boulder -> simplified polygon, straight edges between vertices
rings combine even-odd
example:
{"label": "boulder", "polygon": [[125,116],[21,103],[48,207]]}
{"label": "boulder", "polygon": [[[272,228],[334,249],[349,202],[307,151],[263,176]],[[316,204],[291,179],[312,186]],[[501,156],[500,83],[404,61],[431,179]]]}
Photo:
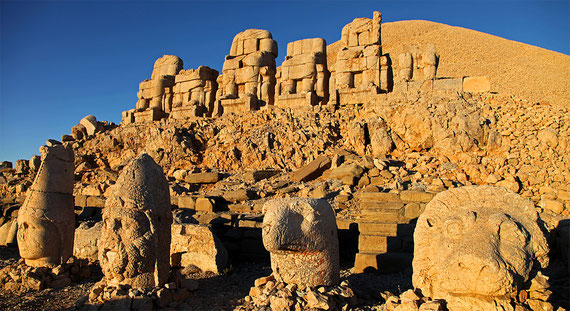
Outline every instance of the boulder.
{"label": "boulder", "polygon": [[224,246],[208,226],[192,224],[172,224],[172,239],[170,249],[171,266],[181,266],[179,267],[195,266],[204,271],[210,271],[216,273],[220,273],[226,268],[228,260],[228,254]]}
{"label": "boulder", "polygon": [[[80,124],[84,126],[88,135],[94,135],[97,130],[97,122],[96,117],[92,115],[88,115],[80,120]],[[72,130],[72,135],[73,133],[73,128]]]}
{"label": "boulder", "polygon": [[326,156],[322,155],[296,171],[291,175],[291,179],[297,181],[301,181],[306,182],[314,179],[320,176],[326,169],[330,168],[331,164],[330,159]]}

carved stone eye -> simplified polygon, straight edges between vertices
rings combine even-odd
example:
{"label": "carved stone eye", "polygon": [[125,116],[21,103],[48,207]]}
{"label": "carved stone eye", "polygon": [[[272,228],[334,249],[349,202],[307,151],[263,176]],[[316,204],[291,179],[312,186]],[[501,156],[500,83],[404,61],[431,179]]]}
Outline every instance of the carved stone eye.
{"label": "carved stone eye", "polygon": [[426,218],[426,223],[429,228],[434,228],[436,225],[435,219],[427,217],[429,218]]}
{"label": "carved stone eye", "polygon": [[445,231],[448,235],[449,236],[453,238],[458,238],[462,236],[463,234],[464,229],[464,225],[462,221],[460,219],[456,218],[452,218],[452,219],[447,220],[444,225],[444,229]]}

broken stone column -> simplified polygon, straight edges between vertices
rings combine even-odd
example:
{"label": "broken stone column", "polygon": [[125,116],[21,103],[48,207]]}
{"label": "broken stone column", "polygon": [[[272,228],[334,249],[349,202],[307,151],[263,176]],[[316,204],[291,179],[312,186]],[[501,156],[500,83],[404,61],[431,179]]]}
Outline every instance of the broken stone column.
{"label": "broken stone column", "polygon": [[538,217],[532,202],[505,188],[490,186],[468,186],[441,192],[435,196],[418,219],[414,234],[413,280],[414,287],[419,288],[424,296],[436,299],[446,299],[449,310],[494,310],[496,305],[509,305],[511,299],[515,298],[530,276],[531,270],[547,266],[549,261],[547,241],[538,224]]}
{"label": "broken stone column", "polygon": [[223,66],[218,95],[215,110],[218,115],[224,113],[256,110],[263,106],[274,105],[275,87],[275,78],[276,70],[275,59],[278,55],[277,44],[268,30],[249,29],[237,34],[233,40],[229,55],[227,55]]}
{"label": "broken stone column", "polygon": [[278,73],[278,106],[291,108],[310,107],[319,103],[324,104],[328,99],[328,83],[329,73],[327,68],[326,55],[326,41],[321,38],[312,38],[290,42],[287,46],[287,55]]}
{"label": "broken stone column", "polygon": [[177,119],[183,119],[191,117],[202,116],[206,115],[211,116],[214,109],[215,98],[218,87],[216,80],[219,72],[206,66],[201,66],[197,69],[181,70],[175,77],[174,94],[172,108],[169,112],[172,118]]}
{"label": "broken stone column", "polygon": [[339,259],[339,251],[336,222],[333,210],[326,200],[303,198],[286,198],[268,201],[263,208],[265,214],[263,225],[263,244],[270,253],[272,270],[275,277],[289,284],[302,284],[309,287],[337,285],[340,276]]}
{"label": "broken stone column", "polygon": [[75,222],[73,190],[74,180],[74,154],[71,145],[65,146],[57,142],[49,141],[47,146],[40,147],[41,159],[41,164],[32,185],[28,191],[25,201],[18,213],[18,227],[17,238],[20,255],[27,265],[37,267],[52,267],[66,262],[73,253]]}
{"label": "broken stone column", "polygon": [[103,209],[103,225],[98,243],[100,265],[105,276],[104,281],[109,285],[129,285],[135,288],[149,288],[162,285],[167,281],[169,269],[172,215],[170,209],[170,197],[168,185],[162,169],[148,154],[142,153],[124,168],[112,189]]}
{"label": "broken stone column", "polygon": [[145,80],[139,84],[139,91],[137,94],[138,100],[136,104],[136,109],[123,112],[122,119],[122,123],[145,122],[156,121],[166,117],[172,108],[174,95],[173,90],[175,83],[175,76],[183,69],[183,61],[178,56],[172,55],[165,55],[155,61],[151,79]]}

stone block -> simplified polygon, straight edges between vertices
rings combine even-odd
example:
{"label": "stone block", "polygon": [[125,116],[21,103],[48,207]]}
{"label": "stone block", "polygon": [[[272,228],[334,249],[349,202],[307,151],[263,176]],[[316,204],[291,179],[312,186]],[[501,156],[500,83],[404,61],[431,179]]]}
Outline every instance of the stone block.
{"label": "stone block", "polygon": [[224,192],[222,196],[226,201],[233,202],[239,202],[246,201],[252,199],[257,195],[254,191],[247,189],[237,189],[239,190],[228,191]]}
{"label": "stone block", "polygon": [[202,172],[200,173],[196,173],[188,174],[185,179],[186,182],[193,184],[202,184],[215,183],[222,179],[222,175],[221,173],[213,172]]}
{"label": "stone block", "polygon": [[224,246],[208,226],[191,224],[173,224],[171,228],[172,232],[170,250],[171,266],[177,266],[186,267],[192,265],[197,267],[203,271],[209,271],[220,274],[227,265],[228,259],[228,253]]}
{"label": "stone block", "polygon": [[280,173],[282,171],[278,170],[275,170],[270,169],[266,170],[257,170],[248,172],[245,174],[245,178],[249,180],[258,181],[265,179],[271,178],[273,176]]}
{"label": "stone block", "polygon": [[444,79],[438,79],[434,80],[433,85],[434,90],[441,90],[454,91],[461,92],[462,90],[463,79],[461,78],[446,78]]}
{"label": "stone block", "polygon": [[359,240],[358,245],[359,252],[370,252],[383,253],[388,251],[388,237],[384,236],[374,235],[366,235],[361,233],[359,236]]}
{"label": "stone block", "polygon": [[421,202],[426,203],[430,202],[435,195],[434,193],[430,193],[422,191],[412,190],[405,190],[400,193],[400,198],[402,201],[409,202]]}
{"label": "stone block", "polygon": [[195,204],[195,209],[196,211],[209,212],[215,212],[215,202],[213,199],[209,198],[197,198]]}
{"label": "stone block", "polygon": [[100,236],[103,222],[101,221],[94,224],[90,224],[86,222],[80,224],[78,228],[75,230],[75,234],[73,251],[73,255],[78,258],[87,259],[91,261],[95,261],[98,260],[98,251],[97,242]]}
{"label": "stone block", "polygon": [[84,207],[88,206],[87,203],[87,196],[83,195],[75,195],[74,198],[74,202],[75,206]]}
{"label": "stone block", "polygon": [[465,92],[478,93],[489,92],[491,87],[490,81],[489,77],[485,76],[481,76],[483,77],[465,77],[463,80],[463,91]]}
{"label": "stone block", "polygon": [[308,164],[291,174],[291,179],[297,181],[302,181],[304,182],[312,180],[320,176],[326,169],[330,168],[331,164],[330,159],[326,156],[322,155],[312,161]]}
{"label": "stone block", "polygon": [[407,203],[404,209],[404,217],[407,219],[413,219],[418,218],[422,211],[421,205],[417,203],[409,203],[408,205]]}
{"label": "stone block", "polygon": [[403,202],[400,198],[399,194],[394,193],[376,192],[362,192],[359,196],[360,200],[363,201],[368,201],[387,202]]}
{"label": "stone block", "polygon": [[184,195],[182,195],[178,197],[178,207],[181,208],[195,209],[195,205],[196,201],[194,197],[192,196]]}
{"label": "stone block", "polygon": [[397,236],[398,232],[398,223],[389,223],[367,222],[358,222],[358,229],[360,234],[375,235],[393,236]]}
{"label": "stone block", "polygon": [[105,197],[97,196],[87,196],[86,199],[86,206],[89,207],[99,207],[103,208],[105,205]]}
{"label": "stone block", "polygon": [[384,222],[393,222],[397,223],[403,221],[404,221],[404,209],[366,209],[361,211],[361,217],[367,221]]}
{"label": "stone block", "polygon": [[372,253],[357,253],[355,258],[354,273],[366,273],[370,272],[387,273],[392,273],[400,271],[410,266],[412,259],[412,255],[408,253],[391,252],[389,253],[380,254]]}

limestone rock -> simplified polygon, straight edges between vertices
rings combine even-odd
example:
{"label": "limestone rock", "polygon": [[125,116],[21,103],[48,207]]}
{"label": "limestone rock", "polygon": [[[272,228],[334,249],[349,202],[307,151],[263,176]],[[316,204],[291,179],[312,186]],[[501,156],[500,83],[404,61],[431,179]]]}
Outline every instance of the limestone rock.
{"label": "limestone rock", "polygon": [[99,252],[99,259],[107,284],[114,285],[126,284],[136,288],[148,288],[162,285],[167,281],[169,270],[172,214],[170,210],[170,198],[168,184],[161,167],[157,165],[149,155],[142,153],[128,164],[122,171],[107,200],[103,212],[103,226],[98,244]]}
{"label": "limestone rock", "polygon": [[531,202],[506,189],[492,186],[468,186],[449,190],[436,195],[418,219],[414,235],[413,284],[427,297],[447,299],[449,309],[459,310],[482,301],[500,301],[517,295],[517,291],[528,278],[535,261],[543,267],[547,266],[549,259],[546,239],[537,222],[537,215]]}
{"label": "limestone rock", "polygon": [[336,285],[339,281],[339,253],[336,222],[333,210],[325,200],[298,198],[276,199],[266,202],[263,208],[265,215],[263,225],[263,244],[270,253],[273,273],[280,276],[286,284],[302,284],[310,287],[320,285]]}
{"label": "limestone rock", "polygon": [[178,56],[174,55],[163,55],[162,57],[158,58],[155,62],[153,69],[152,76],[151,74],[151,79],[159,79],[164,76],[175,76],[183,67],[183,61]]}
{"label": "limestone rock", "polygon": [[71,146],[58,145],[40,147],[41,159],[41,164],[23,205],[18,214],[18,231],[17,236],[20,254],[24,258],[27,265],[38,267],[58,265],[65,262],[73,253],[75,221],[73,193],[74,177],[74,154]]}
{"label": "limestone rock", "polygon": [[330,167],[331,163],[330,159],[326,156],[323,155],[312,161],[310,163],[294,172],[291,176],[291,180],[302,181],[309,181],[318,177],[327,169]]}
{"label": "limestone rock", "polygon": [[172,224],[172,240],[170,249],[171,265],[184,267],[192,265],[197,267],[203,271],[210,271],[216,273],[221,273],[226,266],[228,261],[228,254],[224,246],[211,230],[208,226],[189,224]]}
{"label": "limestone rock", "polygon": [[85,222],[80,225],[75,231],[74,247],[73,252],[75,257],[78,258],[88,259],[90,261],[94,261],[98,260],[98,248],[97,244],[100,237],[103,224],[104,223],[100,221],[90,226]]}
{"label": "limestone rock", "polygon": [[97,130],[98,126],[97,122],[96,117],[92,115],[89,115],[80,120],[80,124],[84,126],[88,135],[94,135]]}

